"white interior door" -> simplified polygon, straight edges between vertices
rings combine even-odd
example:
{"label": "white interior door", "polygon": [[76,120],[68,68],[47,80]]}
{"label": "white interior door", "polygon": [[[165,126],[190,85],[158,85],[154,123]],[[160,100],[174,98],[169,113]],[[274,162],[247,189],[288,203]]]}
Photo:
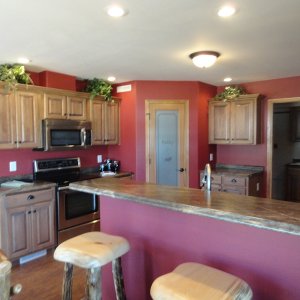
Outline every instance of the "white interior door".
{"label": "white interior door", "polygon": [[146,100],[146,173],[147,182],[165,185],[180,186],[188,186],[188,174],[187,170],[188,162],[188,134],[187,125],[188,101],[175,101],[167,100],[163,101],[151,100]]}

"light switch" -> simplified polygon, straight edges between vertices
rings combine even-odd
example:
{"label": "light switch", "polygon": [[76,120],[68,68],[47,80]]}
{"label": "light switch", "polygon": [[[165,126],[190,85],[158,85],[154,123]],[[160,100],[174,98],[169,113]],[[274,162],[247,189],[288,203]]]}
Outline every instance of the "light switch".
{"label": "light switch", "polygon": [[9,162],[9,171],[12,172],[16,171],[17,169],[17,165],[16,161],[13,161]]}
{"label": "light switch", "polygon": [[102,155],[97,155],[97,162],[100,163],[102,162]]}

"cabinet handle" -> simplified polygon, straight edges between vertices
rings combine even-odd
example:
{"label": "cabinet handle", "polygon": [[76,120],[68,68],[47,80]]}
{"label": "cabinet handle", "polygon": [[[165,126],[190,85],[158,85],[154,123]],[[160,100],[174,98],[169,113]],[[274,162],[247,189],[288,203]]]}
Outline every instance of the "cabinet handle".
{"label": "cabinet handle", "polygon": [[28,214],[31,214],[31,211],[28,211]]}
{"label": "cabinet handle", "polygon": [[32,212],[35,213],[37,212],[36,209]]}
{"label": "cabinet handle", "polygon": [[30,194],[27,198],[27,200],[32,200],[36,197],[35,196]]}
{"label": "cabinet handle", "polygon": [[236,183],[238,181],[236,179],[232,179],[231,182]]}

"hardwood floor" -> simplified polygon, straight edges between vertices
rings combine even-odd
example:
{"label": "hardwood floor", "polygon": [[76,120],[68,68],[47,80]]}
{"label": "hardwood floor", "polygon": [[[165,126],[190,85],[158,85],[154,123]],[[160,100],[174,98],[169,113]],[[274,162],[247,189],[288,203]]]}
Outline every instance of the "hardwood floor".
{"label": "hardwood floor", "polygon": [[[57,300],[61,299],[61,293],[64,264],[53,259],[53,252],[51,251],[47,253],[47,255],[22,265],[12,266],[11,283],[14,284],[18,283],[22,284],[22,290],[20,294],[11,298],[14,300]],[[85,270],[75,267],[74,266],[73,281],[73,300],[79,300],[84,298],[85,278]]]}

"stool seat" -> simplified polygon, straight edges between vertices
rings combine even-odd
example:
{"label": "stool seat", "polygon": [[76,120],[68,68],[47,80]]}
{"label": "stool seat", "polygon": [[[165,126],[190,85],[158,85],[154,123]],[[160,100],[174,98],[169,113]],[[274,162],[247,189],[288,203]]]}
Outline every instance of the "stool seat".
{"label": "stool seat", "polygon": [[126,300],[121,262],[121,256],[130,250],[129,242],[123,237],[111,235],[101,232],[88,232],[65,241],[57,247],[54,253],[54,259],[65,263],[62,296],[62,300],[72,300],[72,287],[73,265],[86,269],[87,274],[86,287],[86,297],[83,299],[90,300],[101,300],[102,296],[101,281],[101,267],[111,262],[114,283],[117,300]]}
{"label": "stool seat", "polygon": [[114,260],[119,257],[128,252],[130,247],[128,242],[125,238],[118,236],[109,235],[102,232],[88,232],[75,237],[68,240],[60,244],[56,249],[54,253],[54,258],[59,261],[67,263],[70,263],[79,267],[88,269],[100,267]]}
{"label": "stool seat", "polygon": [[152,299],[157,300],[196,300],[200,299],[215,300],[235,299],[244,300],[252,299],[252,290],[246,282],[235,276],[211,267],[197,263],[187,262],[189,263],[184,263],[175,268],[175,270],[170,273],[158,277],[153,283],[150,291]]}

